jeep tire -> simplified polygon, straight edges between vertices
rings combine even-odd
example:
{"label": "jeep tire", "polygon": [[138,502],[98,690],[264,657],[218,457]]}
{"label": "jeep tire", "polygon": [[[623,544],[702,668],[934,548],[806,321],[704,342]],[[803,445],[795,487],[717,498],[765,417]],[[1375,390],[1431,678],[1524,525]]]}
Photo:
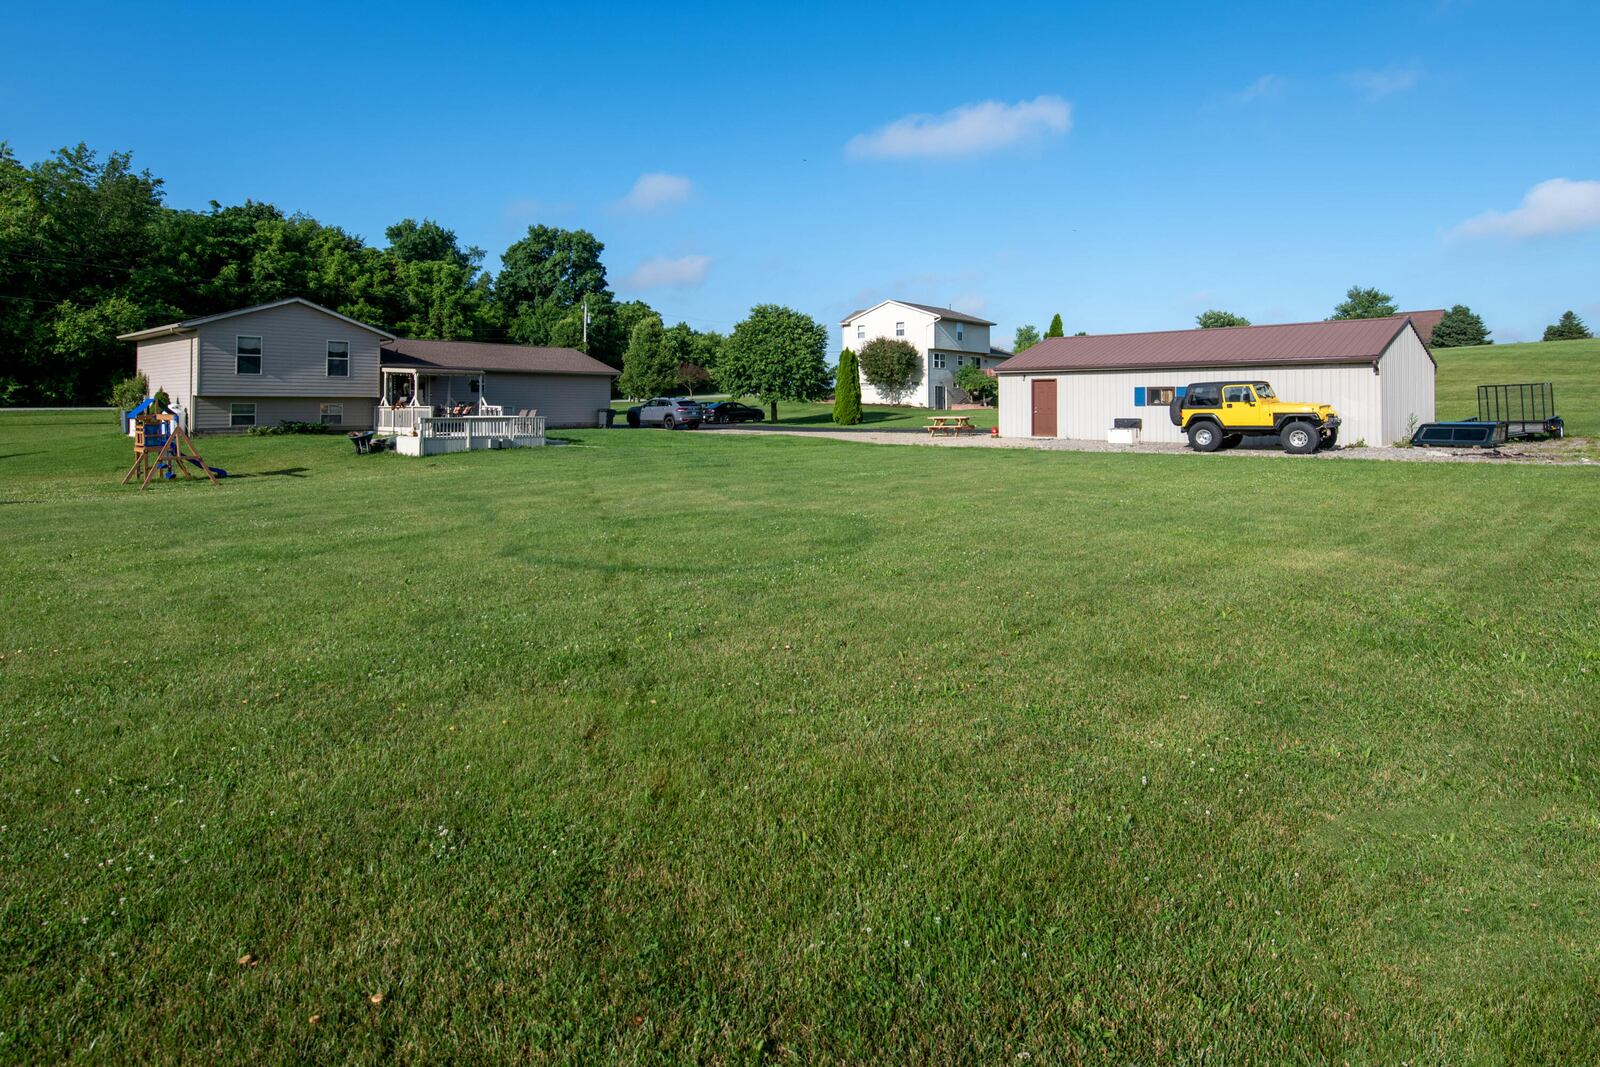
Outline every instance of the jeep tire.
{"label": "jeep tire", "polygon": [[1207,453],[1214,452],[1222,447],[1223,435],[1219,426],[1208,419],[1192,423],[1187,431],[1189,445],[1194,451]]}
{"label": "jeep tire", "polygon": [[1332,449],[1336,447],[1338,438],[1338,428],[1329,431],[1325,431],[1321,440],[1319,447],[1321,449]]}
{"label": "jeep tire", "polygon": [[1287,423],[1280,433],[1280,441],[1284,451],[1293,454],[1310,454],[1316,451],[1320,442],[1319,431],[1312,423],[1298,420]]}

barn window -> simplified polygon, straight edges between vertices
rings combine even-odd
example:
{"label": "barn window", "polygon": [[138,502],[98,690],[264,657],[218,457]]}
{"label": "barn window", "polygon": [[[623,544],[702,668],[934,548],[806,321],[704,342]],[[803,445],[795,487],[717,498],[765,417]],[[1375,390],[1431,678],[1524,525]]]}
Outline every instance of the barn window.
{"label": "barn window", "polygon": [[1135,387],[1135,406],[1166,406],[1170,404],[1176,395],[1176,387],[1166,386]]}

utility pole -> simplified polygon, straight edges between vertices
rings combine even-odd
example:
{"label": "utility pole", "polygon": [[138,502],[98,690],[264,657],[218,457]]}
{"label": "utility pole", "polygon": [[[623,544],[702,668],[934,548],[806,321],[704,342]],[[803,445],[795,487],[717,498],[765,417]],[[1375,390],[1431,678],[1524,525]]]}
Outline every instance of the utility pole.
{"label": "utility pole", "polygon": [[583,349],[587,354],[587,333],[590,321],[590,316],[587,304],[587,296],[585,295],[582,300],[583,316],[582,320],[583,334]]}

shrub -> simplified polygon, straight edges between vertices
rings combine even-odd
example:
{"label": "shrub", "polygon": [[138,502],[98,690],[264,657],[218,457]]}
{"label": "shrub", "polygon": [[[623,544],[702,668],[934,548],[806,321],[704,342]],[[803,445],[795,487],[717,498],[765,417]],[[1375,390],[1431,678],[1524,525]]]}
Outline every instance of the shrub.
{"label": "shrub", "polygon": [[249,428],[248,433],[254,436],[273,436],[303,434],[319,435],[341,433],[342,427],[325,424],[291,420],[284,420],[275,425],[260,425]]}
{"label": "shrub", "polygon": [[109,398],[111,405],[119,411],[119,417],[134,408],[148,396],[148,380],[146,374],[138,373],[115,383],[111,390]]}
{"label": "shrub", "polygon": [[967,364],[958,369],[954,377],[955,385],[974,402],[989,405],[997,395],[997,379],[985,373],[983,369],[974,364]]}

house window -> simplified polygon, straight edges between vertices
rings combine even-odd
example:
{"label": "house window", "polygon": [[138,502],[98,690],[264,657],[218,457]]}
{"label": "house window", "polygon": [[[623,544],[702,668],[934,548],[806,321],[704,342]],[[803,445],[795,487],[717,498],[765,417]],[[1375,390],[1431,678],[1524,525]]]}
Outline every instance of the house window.
{"label": "house window", "polygon": [[859,340],[864,339],[866,334],[864,323],[858,323],[856,326],[856,338]]}
{"label": "house window", "polygon": [[1167,386],[1157,386],[1155,387],[1145,387],[1141,390],[1135,390],[1143,393],[1142,405],[1147,406],[1169,406],[1176,394],[1175,387]]}
{"label": "house window", "polygon": [[945,357],[943,353],[934,352],[933,357],[933,365],[935,369],[945,369]]}
{"label": "house window", "polygon": [[342,425],[343,404],[325,403],[320,405],[320,422],[325,425]]}
{"label": "house window", "polygon": [[256,425],[256,403],[231,403],[230,408],[230,427],[250,427]]}
{"label": "house window", "polygon": [[262,338],[258,336],[236,336],[236,374],[260,375],[261,371]]}
{"label": "house window", "polygon": [[958,322],[956,325],[956,335],[958,342],[964,339],[964,328],[963,324]]}
{"label": "house window", "polygon": [[349,350],[349,343],[344,341],[327,341],[327,376],[332,377],[348,377],[350,365]]}
{"label": "house window", "polygon": [[905,324],[902,320],[895,323],[895,337],[905,337]]}

